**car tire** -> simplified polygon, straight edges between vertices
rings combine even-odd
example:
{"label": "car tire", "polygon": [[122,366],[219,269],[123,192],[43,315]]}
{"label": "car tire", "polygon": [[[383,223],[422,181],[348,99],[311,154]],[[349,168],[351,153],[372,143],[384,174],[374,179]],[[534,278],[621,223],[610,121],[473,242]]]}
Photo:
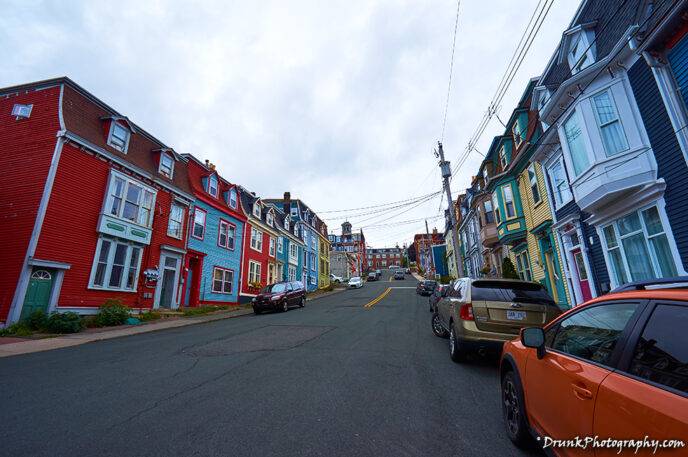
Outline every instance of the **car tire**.
{"label": "car tire", "polygon": [[466,352],[464,348],[462,348],[456,335],[454,328],[453,323],[450,324],[449,338],[450,356],[451,360],[457,363],[462,363],[466,361]]}
{"label": "car tire", "polygon": [[442,338],[448,338],[448,332],[444,328],[441,323],[438,313],[434,313],[431,320],[431,324],[432,330],[435,336]]}
{"label": "car tire", "polygon": [[281,312],[287,312],[289,309],[288,302],[285,300],[282,304],[281,308]]}
{"label": "car tire", "polygon": [[303,308],[304,306],[305,308],[306,298],[304,297],[302,297],[300,303],[299,302],[299,307]]}
{"label": "car tire", "polygon": [[255,307],[253,307],[253,311],[255,315],[259,315],[263,312],[262,311]]}
{"label": "car tire", "polygon": [[514,371],[507,371],[502,379],[501,386],[501,393],[503,417],[507,435],[512,442],[518,447],[524,449],[528,448],[532,446],[532,438],[529,432],[528,425],[526,421],[524,397],[521,385]]}

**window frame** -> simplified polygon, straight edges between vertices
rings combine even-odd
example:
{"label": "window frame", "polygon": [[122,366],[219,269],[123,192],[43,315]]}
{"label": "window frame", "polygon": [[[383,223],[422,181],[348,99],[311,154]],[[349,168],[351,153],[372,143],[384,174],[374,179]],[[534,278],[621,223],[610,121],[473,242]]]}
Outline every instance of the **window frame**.
{"label": "window frame", "polygon": [[[135,293],[137,292],[139,278],[141,275],[141,265],[145,246],[124,239],[101,235],[97,241],[87,288],[91,290],[118,291],[118,292]],[[126,245],[126,251],[122,266],[122,274],[119,287],[113,287],[109,286],[117,245]],[[103,274],[103,285],[99,285],[95,284],[95,279],[98,266],[100,262],[100,257],[103,241],[106,241],[110,243],[105,264],[105,270]],[[134,249],[138,249],[138,256],[135,268],[136,272],[132,288],[126,288],[126,282],[129,271],[132,267],[131,262],[131,257]]]}
{"label": "window frame", "polygon": [[[248,271],[249,269],[248,282],[251,283],[261,283],[262,271],[262,263],[249,259],[249,265]],[[256,275],[258,280],[254,280]]]}
{"label": "window frame", "polygon": [[235,209],[237,208],[238,199],[237,201],[238,196],[237,192],[235,188],[231,188],[229,192],[229,199],[228,203],[230,207],[230,208]]}
{"label": "window frame", "polygon": [[274,216],[272,213],[272,211],[269,211],[266,216],[266,222],[270,227],[274,227]]}
{"label": "window frame", "polygon": [[251,227],[251,236],[249,244],[251,249],[261,253],[263,252],[262,245],[263,247],[263,232],[259,230],[254,227]]}
{"label": "window frame", "polygon": [[500,206],[499,205],[499,200],[498,195],[495,191],[491,197],[495,219],[495,223],[498,225],[502,223]]}
{"label": "window frame", "polygon": [[261,203],[257,202],[253,204],[252,213],[253,216],[259,219],[261,218],[261,209],[260,204]]}
{"label": "window frame", "polygon": [[[508,221],[518,217],[517,207],[516,209],[515,200],[514,190],[511,182],[500,186],[500,190],[502,194],[502,198],[504,202],[504,206],[506,219],[504,220]],[[506,196],[505,191],[508,187],[511,199],[511,203],[513,208],[513,216],[508,216],[508,208]]]}
{"label": "window frame", "polygon": [[516,261],[516,269],[519,276],[521,280],[526,281],[533,281],[532,269],[530,263],[530,258],[529,253],[527,248],[522,251],[514,254]]}
{"label": "window frame", "polygon": [[[192,230],[191,235],[192,237],[203,241],[206,233],[207,221],[207,211],[199,207],[194,207],[194,217],[192,223]],[[201,236],[197,236],[195,232],[196,222],[196,215],[199,211],[204,214],[203,221],[203,231]]]}
{"label": "window frame", "polygon": [[[211,284],[211,292],[217,294],[231,295],[233,292],[234,270],[227,268],[218,266],[214,266],[213,269]],[[220,281],[222,285],[222,291],[215,290],[215,275],[216,271],[222,271],[222,278]],[[224,286],[227,282],[229,285],[229,291],[224,291]],[[230,280],[226,282],[225,276],[228,272],[230,276]]]}
{"label": "window frame", "polygon": [[[218,224],[218,231],[217,244],[218,246],[231,251],[235,251],[236,241],[236,225],[226,219],[220,218]],[[220,238],[222,230],[222,225],[227,226],[226,239],[225,245],[220,242]],[[229,241],[231,237],[232,241],[232,247],[229,246]],[[232,229],[233,236],[230,237],[230,229]]]}
{"label": "window frame", "polygon": [[533,199],[534,205],[537,205],[542,202],[542,197],[539,186],[537,171],[533,162],[528,166],[527,170],[530,188]]}
{"label": "window frame", "polygon": [[277,252],[281,254],[284,252],[284,238],[281,236],[280,235],[277,239]]}
{"label": "window frame", "polygon": [[276,242],[274,237],[270,236],[269,239],[269,248],[268,252],[269,256],[274,257],[275,257],[276,251]]}
{"label": "window frame", "polygon": [[[168,236],[179,240],[183,239],[184,229],[184,222],[185,206],[173,201],[170,207],[170,211],[168,219],[167,237]],[[170,232],[171,228],[171,222],[179,222],[179,237]],[[173,212],[175,207],[180,208],[181,212],[181,217],[179,221],[173,220]]]}
{"label": "window frame", "polygon": [[[129,128],[125,126],[113,119],[110,124],[107,141],[107,145],[120,152],[127,155],[128,148],[130,141],[132,132]],[[126,137],[124,140],[124,144],[122,147],[112,142],[113,138],[121,139],[115,136],[115,129],[119,128],[126,133]]]}
{"label": "window frame", "polygon": [[[175,158],[169,153],[163,152],[160,156],[158,172],[162,175],[169,178],[169,179],[173,179],[174,173]],[[164,159],[169,159],[170,163],[169,167],[164,167],[169,169],[169,173],[163,170]]]}
{"label": "window frame", "polygon": [[498,153],[499,162],[502,172],[506,170],[509,164],[509,162],[506,153],[506,149],[505,145],[502,145],[499,150]]}
{"label": "window frame", "polygon": [[[216,174],[212,173],[214,174],[209,175],[207,181],[207,185],[206,189],[207,193],[215,198],[217,198],[219,191],[219,180]],[[214,192],[212,191],[214,188]],[[213,185],[214,182],[214,187]]]}
{"label": "window frame", "polygon": [[[568,177],[564,160],[563,155],[559,155],[545,167],[548,181],[553,195],[553,201],[555,209],[559,209],[569,203],[573,200],[573,192]],[[558,193],[559,188],[554,181],[552,171],[556,168],[560,169],[563,180],[561,181],[564,185],[567,192],[568,199],[564,200],[562,196],[560,200]]]}
{"label": "window frame", "polygon": [[[606,157],[610,158],[627,151],[630,149],[630,143],[619,112],[618,106],[615,100],[612,88],[614,86],[610,86],[596,92],[589,97],[588,98],[596,123],[598,134],[605,153]],[[610,152],[608,149],[602,133],[602,129],[611,125],[615,122],[619,124],[620,128],[625,144],[625,148],[615,152]],[[617,119],[602,124],[595,102],[595,99],[603,94],[607,94]]]}
{"label": "window frame", "polygon": [[[127,223],[136,225],[147,229],[151,229],[154,221],[155,211],[154,211],[157,198],[157,190],[132,177],[113,170],[111,171],[106,191],[105,202],[102,213],[107,216],[112,217]],[[132,184],[141,189],[136,204],[136,220],[132,220],[124,216],[124,209],[128,201],[127,196],[129,188]],[[144,205],[144,197],[147,193],[151,194],[150,206],[148,216],[148,220],[146,224],[139,223]],[[124,183],[121,190],[121,195],[117,197],[114,191],[118,180],[123,181]],[[113,204],[116,198],[119,200],[117,214],[112,214]]]}

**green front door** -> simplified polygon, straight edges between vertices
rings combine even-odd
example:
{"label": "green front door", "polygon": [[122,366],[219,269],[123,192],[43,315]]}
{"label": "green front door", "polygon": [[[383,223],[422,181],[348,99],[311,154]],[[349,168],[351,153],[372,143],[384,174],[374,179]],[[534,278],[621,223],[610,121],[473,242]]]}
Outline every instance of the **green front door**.
{"label": "green front door", "polygon": [[34,311],[39,310],[48,311],[51,289],[52,291],[53,275],[51,271],[43,269],[39,269],[32,272],[21,313],[21,320],[27,317]]}

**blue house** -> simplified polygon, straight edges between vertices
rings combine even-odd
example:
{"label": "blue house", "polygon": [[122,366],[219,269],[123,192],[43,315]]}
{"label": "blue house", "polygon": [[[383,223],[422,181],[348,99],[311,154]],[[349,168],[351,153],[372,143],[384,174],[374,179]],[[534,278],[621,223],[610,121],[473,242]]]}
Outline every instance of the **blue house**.
{"label": "blue house", "polygon": [[276,216],[275,221],[279,234],[277,241],[277,276],[280,281],[301,281],[303,276],[303,263],[305,244],[298,236],[298,224],[292,220],[291,215],[283,211],[283,209],[276,205],[271,205],[274,207]]}
{"label": "blue house", "polygon": [[183,306],[197,306],[203,304],[213,304],[222,305],[238,303],[244,228],[246,220],[240,210],[237,188],[219,176],[212,165],[202,163],[191,155],[185,155],[189,160],[188,172],[190,184],[195,198],[190,224],[185,268],[186,272],[182,299]]}

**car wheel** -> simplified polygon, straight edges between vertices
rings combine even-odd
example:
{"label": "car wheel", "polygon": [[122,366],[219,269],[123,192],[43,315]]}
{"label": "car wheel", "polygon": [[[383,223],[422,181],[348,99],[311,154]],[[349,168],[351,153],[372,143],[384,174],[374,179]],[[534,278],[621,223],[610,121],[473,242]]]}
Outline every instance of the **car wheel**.
{"label": "car wheel", "polygon": [[522,388],[513,371],[508,371],[504,376],[502,380],[502,404],[503,416],[507,434],[513,443],[520,448],[526,448],[530,446],[532,442],[526,421],[524,400]]}
{"label": "car wheel", "polygon": [[439,315],[436,313],[434,313],[431,321],[433,333],[438,337],[443,338],[447,338],[448,334],[442,325]]}
{"label": "car wheel", "polygon": [[281,311],[283,312],[287,312],[289,309],[288,304],[289,303],[285,300],[282,305]]}
{"label": "car wheel", "polygon": [[461,363],[466,361],[466,352],[460,345],[454,329],[453,322],[450,326],[449,338],[450,356],[452,360],[457,363]]}
{"label": "car wheel", "polygon": [[306,299],[305,297],[302,297],[300,302],[299,305],[301,308],[305,307]]}
{"label": "car wheel", "polygon": [[254,314],[258,315],[262,313],[262,311],[255,307],[253,307]]}

